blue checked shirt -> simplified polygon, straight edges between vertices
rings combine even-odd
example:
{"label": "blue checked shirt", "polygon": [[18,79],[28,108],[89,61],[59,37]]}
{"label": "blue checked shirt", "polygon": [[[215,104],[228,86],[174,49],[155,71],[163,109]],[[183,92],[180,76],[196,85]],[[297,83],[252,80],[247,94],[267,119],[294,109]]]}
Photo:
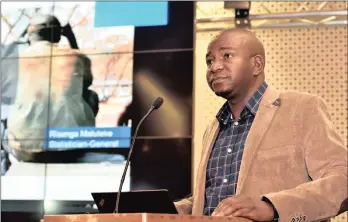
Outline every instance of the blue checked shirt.
{"label": "blue checked shirt", "polygon": [[239,119],[234,121],[227,101],[221,108],[216,117],[218,119],[220,127],[219,133],[217,137],[209,158],[206,173],[205,200],[204,215],[211,215],[220,202],[229,196],[235,195],[239,172],[244,148],[246,140],[260,103],[262,97],[267,87],[267,83],[263,82],[262,84],[247,103],[242,111]]}

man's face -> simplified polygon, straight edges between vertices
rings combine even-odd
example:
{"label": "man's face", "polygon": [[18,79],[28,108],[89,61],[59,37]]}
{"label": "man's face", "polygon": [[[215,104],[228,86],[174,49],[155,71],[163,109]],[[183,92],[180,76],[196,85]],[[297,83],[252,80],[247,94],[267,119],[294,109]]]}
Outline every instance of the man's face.
{"label": "man's face", "polygon": [[244,91],[251,85],[253,68],[252,63],[252,58],[246,46],[246,39],[241,35],[237,33],[224,33],[209,44],[206,57],[207,71],[206,76],[208,84],[215,94],[227,99],[232,98]]}

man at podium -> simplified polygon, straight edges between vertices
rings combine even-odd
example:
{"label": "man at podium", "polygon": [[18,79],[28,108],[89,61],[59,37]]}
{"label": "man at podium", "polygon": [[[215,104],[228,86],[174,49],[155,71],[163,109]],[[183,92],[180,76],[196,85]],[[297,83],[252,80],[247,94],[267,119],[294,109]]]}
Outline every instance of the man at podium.
{"label": "man at podium", "polygon": [[265,82],[265,53],[263,45],[252,32],[242,29],[230,29],[222,32],[209,43],[206,58],[207,69],[206,78],[212,91],[218,96],[226,99],[226,103],[222,106],[211,125],[206,129],[203,139],[201,160],[198,169],[195,188],[192,197],[176,202],[175,205],[178,211],[183,214],[222,216],[236,216],[258,221],[318,221],[327,220],[347,210],[347,150],[342,140],[335,131],[326,106],[322,99],[314,95],[296,92],[279,92]]}

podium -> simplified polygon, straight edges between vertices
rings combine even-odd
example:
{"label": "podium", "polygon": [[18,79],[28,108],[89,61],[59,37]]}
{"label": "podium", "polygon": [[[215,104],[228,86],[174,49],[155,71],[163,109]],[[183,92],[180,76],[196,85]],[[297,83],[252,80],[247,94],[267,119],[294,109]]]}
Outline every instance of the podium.
{"label": "podium", "polygon": [[198,216],[171,214],[163,214],[141,213],[127,213],[123,214],[88,214],[66,215],[45,215],[43,220],[39,222],[244,222],[251,221],[243,218],[231,217],[222,217],[202,216]]}

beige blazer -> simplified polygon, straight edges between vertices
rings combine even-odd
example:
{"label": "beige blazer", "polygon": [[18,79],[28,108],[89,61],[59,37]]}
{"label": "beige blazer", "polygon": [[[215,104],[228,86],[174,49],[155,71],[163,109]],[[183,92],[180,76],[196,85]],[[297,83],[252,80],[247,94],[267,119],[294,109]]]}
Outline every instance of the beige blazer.
{"label": "beige blazer", "polygon": [[[245,195],[258,198],[262,196],[269,198],[276,208],[280,217],[280,221],[315,221],[326,220],[348,209],[345,201],[347,197],[347,150],[340,136],[336,133],[325,104],[319,97],[305,93],[293,92],[280,93],[269,87],[263,97],[246,142],[238,181],[236,194]],[[205,192],[206,168],[210,153],[219,129],[219,122],[215,119],[204,134],[201,160],[198,170],[193,196],[175,203],[177,208],[180,213],[196,215],[203,215]]]}

